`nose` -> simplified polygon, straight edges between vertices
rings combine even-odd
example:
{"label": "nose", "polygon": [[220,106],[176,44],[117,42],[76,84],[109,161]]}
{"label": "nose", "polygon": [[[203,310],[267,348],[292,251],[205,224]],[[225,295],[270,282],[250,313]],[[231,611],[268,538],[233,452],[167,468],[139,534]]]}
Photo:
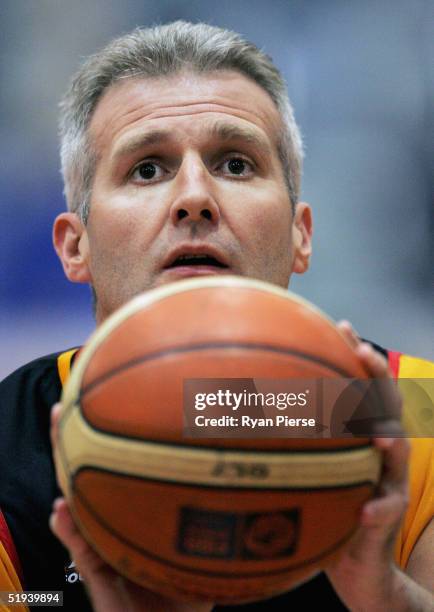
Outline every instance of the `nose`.
{"label": "nose", "polygon": [[170,215],[172,222],[176,225],[182,222],[194,222],[207,221],[215,225],[220,218],[220,210],[213,191],[213,184],[212,177],[202,159],[194,156],[184,158],[176,178],[173,184],[174,196],[170,211]]}

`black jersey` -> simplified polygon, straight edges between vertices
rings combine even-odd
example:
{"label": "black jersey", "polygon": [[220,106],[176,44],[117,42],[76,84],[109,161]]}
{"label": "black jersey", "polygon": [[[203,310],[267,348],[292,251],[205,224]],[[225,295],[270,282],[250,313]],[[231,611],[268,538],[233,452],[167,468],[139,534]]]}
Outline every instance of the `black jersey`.
{"label": "black jersey", "polygon": [[[85,612],[92,609],[86,595],[85,590],[66,550],[49,529],[48,522],[53,502],[61,493],[57,486],[49,436],[49,420],[52,405],[59,400],[64,382],[75,354],[75,350],[53,354],[36,360],[19,369],[0,383],[0,591],[8,582],[3,579],[8,567],[14,567],[17,590],[59,590],[64,592],[64,609],[68,611]],[[267,601],[239,606],[217,606],[215,610],[260,612],[274,610],[316,609],[320,601],[323,608],[338,612],[346,609],[333,590],[326,576],[323,573],[290,592]],[[432,504],[427,493],[425,502],[412,509],[411,521],[415,516],[419,527],[412,537],[414,543],[429,519]],[[414,359],[395,353],[385,353],[395,374],[399,376],[399,361],[403,359],[409,372],[407,361]],[[414,463],[416,477],[423,480],[431,455],[425,452],[424,466]],[[431,378],[432,364],[428,364],[431,370],[423,375]],[[417,374],[407,372],[407,376],[417,376]],[[420,491],[418,498],[425,499]],[[408,545],[407,558],[411,551]]]}

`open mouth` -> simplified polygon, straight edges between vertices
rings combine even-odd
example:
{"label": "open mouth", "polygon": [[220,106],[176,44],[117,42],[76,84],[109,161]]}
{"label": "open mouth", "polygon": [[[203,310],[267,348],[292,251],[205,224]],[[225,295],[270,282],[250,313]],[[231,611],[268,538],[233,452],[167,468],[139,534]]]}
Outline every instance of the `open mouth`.
{"label": "open mouth", "polygon": [[188,254],[184,255],[180,255],[170,264],[165,268],[168,269],[177,267],[194,266],[203,266],[210,267],[227,268],[227,266],[214,257],[210,255],[204,254]]}

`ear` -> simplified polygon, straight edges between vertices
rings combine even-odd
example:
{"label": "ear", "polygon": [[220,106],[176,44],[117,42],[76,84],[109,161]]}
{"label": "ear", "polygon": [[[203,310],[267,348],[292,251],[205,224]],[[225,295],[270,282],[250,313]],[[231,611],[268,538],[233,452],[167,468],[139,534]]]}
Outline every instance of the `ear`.
{"label": "ear", "polygon": [[76,213],[67,212],[57,216],[54,222],[53,229],[53,242],[55,250],[61,261],[66,276],[71,282],[88,283],[92,281],[89,266],[89,249],[87,232],[85,227]]}
{"label": "ear", "polygon": [[296,207],[294,216],[292,232],[293,254],[292,272],[300,274],[306,272],[309,267],[310,259],[312,251],[312,212],[310,207],[307,203],[299,202]]}

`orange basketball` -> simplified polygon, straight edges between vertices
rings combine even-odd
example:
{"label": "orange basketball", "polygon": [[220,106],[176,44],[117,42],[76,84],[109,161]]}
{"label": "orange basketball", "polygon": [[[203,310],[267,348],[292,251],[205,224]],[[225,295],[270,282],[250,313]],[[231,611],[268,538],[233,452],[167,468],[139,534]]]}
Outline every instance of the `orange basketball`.
{"label": "orange basketball", "polygon": [[[327,317],[303,299],[271,285],[241,278],[220,276],[185,280],[140,295],[105,321],[91,338],[77,360],[63,395],[56,460],[60,483],[84,536],[106,561],[130,579],[153,590],[182,600],[206,599],[225,604],[258,600],[286,591],[325,567],[346,543],[357,526],[361,505],[372,496],[380,471],[380,457],[367,438],[295,438],[285,434],[273,437],[247,430],[246,435],[213,437],[205,427],[206,437],[192,434],[197,416],[184,413],[186,381],[202,378],[209,385],[213,380],[264,381],[279,385],[279,380],[366,378],[366,373],[349,345]],[[231,415],[240,420],[239,413],[232,406]],[[283,413],[273,405],[266,412]],[[210,411],[200,408],[203,419]],[[215,411],[231,412],[217,405]]]}

